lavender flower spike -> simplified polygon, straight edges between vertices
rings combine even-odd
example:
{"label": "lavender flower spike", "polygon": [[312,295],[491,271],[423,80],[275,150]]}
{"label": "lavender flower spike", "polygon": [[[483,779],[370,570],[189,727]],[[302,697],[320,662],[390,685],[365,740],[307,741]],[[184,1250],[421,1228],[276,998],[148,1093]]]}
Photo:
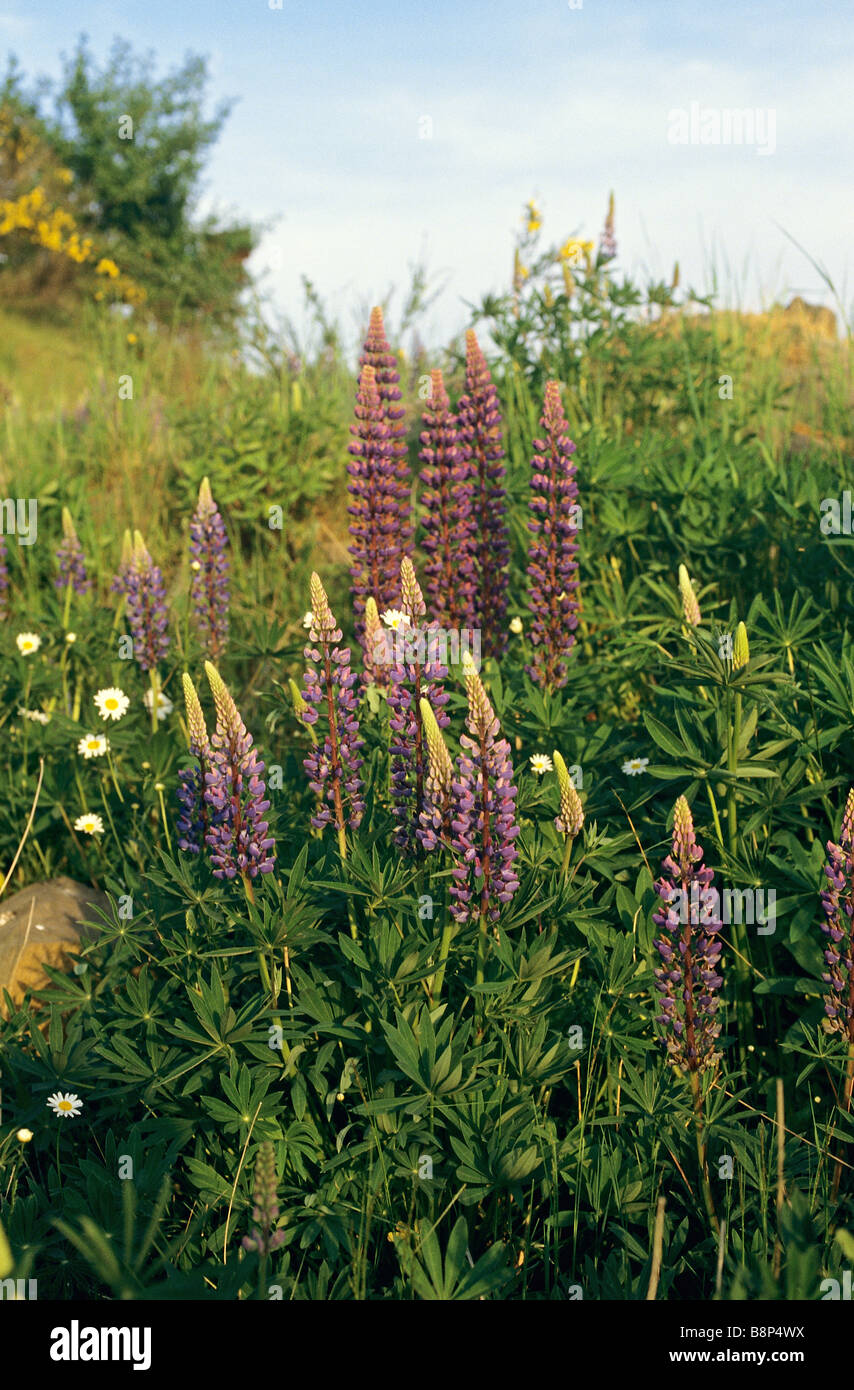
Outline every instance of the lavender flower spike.
{"label": "lavender flower spike", "polygon": [[401,537],[405,529],[394,444],[381,400],[374,368],[366,364],[362,370],[355,409],[356,423],[350,427],[354,438],[349,446],[348,491],[352,500],[347,510],[352,519],[349,527],[351,564],[350,569],[356,631],[360,643],[364,644],[364,610],[367,597],[372,595],[380,609],[397,606],[399,591],[399,566],[403,552]]}
{"label": "lavender flower spike", "polygon": [[362,762],[359,752],[363,745],[359,732],[355,687],[356,677],[350,666],[350,649],[339,646],[342,634],[330,609],[327,597],[319,576],[313,572],[311,580],[312,623],[304,656],[308,663],[302,695],[307,707],[298,716],[309,728],[317,723],[322,709],[323,723],[309,757],[304,760],[310,786],[318,795],[321,804],[311,822],[317,829],[334,822],[343,856],[346,852],[345,825],[357,829],[364,811],[363,789],[360,773]]}
{"label": "lavender flower spike", "polygon": [[205,798],[211,813],[210,826],[206,838],[215,877],[232,879],[239,874],[245,882],[274,869],[275,843],[264,816],[270,807],[263,778],[264,767],[226,686],[211,662],[205,662],[205,668],[214,701],[217,719],[216,730],[211,740],[211,766],[205,777],[206,787]]}
{"label": "lavender flower spike", "polygon": [[255,1164],[254,1187],[253,1227],[250,1235],[243,1237],[241,1242],[244,1250],[265,1256],[279,1248],[286,1238],[286,1230],[275,1228],[279,1217],[279,1210],[274,1146],[271,1141],[267,1140],[260,1144]]}
{"label": "lavender flower spike", "polygon": [[703,851],[696,841],[691,811],[685,798],[681,795],[675,804],[672,851],[663,861],[664,876],[654,884],[663,905],[652,919],[663,933],[654,943],[662,962],[655,970],[660,1012],[655,1020],[663,1025],[663,1039],[669,1064],[693,1074],[713,1065],[721,1058],[715,1044],[721,1030],[716,1018],[722,977],[719,972],[722,944],[716,936],[722,926],[718,913],[718,893],[712,887],[713,871],[702,866]]}
{"label": "lavender flower spike", "polygon": [[567,679],[567,658],[575,642],[574,631],[578,624],[577,531],[578,521],[576,469],[572,459],[576,447],[569,437],[557,382],[551,381],[546,384],[544,409],[541,422],[546,438],[534,440],[529,528],[533,534],[528,563],[529,604],[533,615],[531,638],[534,649],[533,663],[525,669],[537,683],[550,690],[565,686]]}
{"label": "lavender flower spike", "polygon": [[504,484],[505,469],[498,396],[485,359],[473,330],[466,333],[466,391],[460,400],[458,410],[461,439],[470,451],[476,484],[473,502],[476,537],[476,575],[475,626],[481,629],[483,655],[499,658],[504,653],[507,643],[506,615],[510,547],[507,517],[507,496]]}
{"label": "lavender flower spike", "polygon": [[463,664],[468,700],[467,730],[461,738],[462,749],[452,787],[453,813],[452,817],[453,847],[458,856],[451,887],[453,916],[461,923],[478,917],[482,923],[497,920],[503,903],[510,901],[520,885],[513,866],[518,852],[514,842],[520,831],[515,819],[516,794],[509,745],[499,734],[499,724],[469,653],[464,654]]}
{"label": "lavender flower spike", "polygon": [[473,512],[474,485],[469,447],[461,440],[440,370],[431,371],[430,403],[423,416],[424,429],[421,438],[423,529],[422,547],[428,557],[424,567],[426,599],[431,612],[440,623],[451,628],[470,629],[476,627],[475,598],[476,527]]}
{"label": "lavender flower spike", "polygon": [[132,634],[134,655],[143,672],[151,670],[165,657],[169,649],[168,624],[165,589],[161,570],[153,562],[140,533],[135,531],[133,554],[123,579],[127,603],[127,615]]}
{"label": "lavender flower spike", "polygon": [[820,927],[828,938],[824,956],[827,967],[821,978],[830,988],[824,1002],[829,1030],[841,1034],[854,1046],[854,787],[848,793],[838,844],[827,841],[829,860],[824,870],[829,886],[820,894],[826,918]]}
{"label": "lavender flower spike", "polygon": [[200,487],[197,506],[190,524],[191,586],[191,599],[195,620],[201,636],[205,653],[213,662],[217,662],[226,648],[229,625],[229,582],[228,539],[224,523],[213,499],[208,479],[204,477]]}
{"label": "lavender flower spike", "polygon": [[179,772],[177,798],[180,808],[176,826],[179,849],[185,852],[199,854],[205,841],[209,826],[209,812],[205,798],[207,773],[211,770],[211,750],[204,716],[196,690],[190,677],[185,672],[183,680],[190,751],[197,761],[197,766],[183,769]]}
{"label": "lavender flower spike", "polygon": [[63,539],[56,553],[58,573],[54,582],[57,589],[64,592],[70,587],[77,594],[84,594],[92,588],[92,580],[87,576],[84,554],[68,508],[62,508]]}

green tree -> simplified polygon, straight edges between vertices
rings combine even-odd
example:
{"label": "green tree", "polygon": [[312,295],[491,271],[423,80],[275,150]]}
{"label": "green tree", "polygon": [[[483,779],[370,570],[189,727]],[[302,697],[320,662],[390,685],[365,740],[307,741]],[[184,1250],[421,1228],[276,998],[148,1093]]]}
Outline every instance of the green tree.
{"label": "green tree", "polygon": [[56,115],[49,134],[62,161],[73,172],[84,213],[80,221],[113,248],[122,269],[147,288],[151,307],[160,317],[203,314],[224,320],[238,313],[240,292],[249,282],[243,265],[256,241],[251,227],[219,224],[215,218],[195,219],[200,179],[208,152],[218,137],[233,103],[223,101],[208,118],[204,112],[208,75],[206,59],[190,55],[179,68],[157,79],[154,54],[137,55],[128,42],[116,38],[104,68],[97,67],[84,35],[66,65],[55,99]]}

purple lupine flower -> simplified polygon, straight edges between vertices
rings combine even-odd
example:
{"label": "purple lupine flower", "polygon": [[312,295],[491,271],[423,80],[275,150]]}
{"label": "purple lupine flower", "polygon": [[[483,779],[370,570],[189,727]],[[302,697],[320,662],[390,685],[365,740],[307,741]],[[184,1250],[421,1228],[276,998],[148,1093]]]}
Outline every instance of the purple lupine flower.
{"label": "purple lupine flower", "polygon": [[229,625],[229,581],[228,538],[222,517],[213,499],[208,479],[204,477],[200,487],[197,506],[190,524],[191,586],[191,598],[195,620],[203,643],[205,654],[214,662],[218,661],[226,648]]}
{"label": "purple lupine flower", "polygon": [[143,672],[151,670],[165,657],[169,649],[168,622],[165,588],[161,569],[153,562],[140,533],[135,531],[133,555],[124,576],[124,587],[127,605],[126,610],[133,640],[134,655]]}
{"label": "purple lupine flower", "polygon": [[264,818],[270,807],[262,774],[265,767],[223,681],[211,663],[204,662],[214,701],[217,720],[215,732],[210,741],[211,753],[210,766],[205,775],[205,799],[211,812],[210,823],[205,841],[210,853],[214,876],[231,879],[239,875],[246,881],[275,868],[275,841]]}
{"label": "purple lupine flower", "polygon": [[68,508],[62,508],[63,539],[56,553],[56,559],[58,574],[54,582],[57,589],[64,592],[70,585],[75,594],[84,594],[92,588],[92,582],[87,574],[84,554]]}
{"label": "purple lupine flower", "polygon": [[425,851],[433,851],[441,844],[450,847],[452,836],[451,816],[452,812],[452,785],[454,774],[453,763],[436,717],[428,701],[422,697],[420,701],[421,720],[427,747],[427,772],[425,777],[423,803],[420,813],[420,826],[415,833]]}
{"label": "purple lupine flower", "polygon": [[252,1216],[254,1224],[250,1235],[244,1236],[241,1243],[245,1251],[258,1253],[265,1256],[279,1248],[286,1238],[286,1230],[276,1228],[280,1210],[278,1200],[275,1153],[272,1141],[266,1140],[260,1144],[255,1164],[253,1196],[254,1205]]}
{"label": "purple lupine flower", "polygon": [[133,558],[133,539],[130,529],[125,529],[123,536],[122,549],[118,568],[110,584],[110,591],[121,595],[125,595],[127,577]]}
{"label": "purple lupine flower", "polygon": [[476,544],[476,572],[475,625],[482,633],[482,648],[485,656],[500,657],[505,651],[508,639],[506,621],[510,545],[507,518],[507,496],[504,484],[505,469],[498,396],[485,359],[473,330],[466,333],[466,390],[458,405],[459,434],[470,453],[475,487],[473,503]]}
{"label": "purple lupine flower", "polygon": [[608,210],[603,231],[600,238],[599,249],[599,261],[606,262],[615,259],[617,255],[617,247],[614,224],[615,216],[615,202],[613,191],[609,198]]}
{"label": "purple lupine flower", "polygon": [[355,829],[359,825],[364,811],[363,788],[359,770],[363,762],[359,754],[364,742],[359,736],[358,705],[355,689],[356,677],[350,666],[350,649],[338,647],[342,634],[330,609],[325,591],[318,575],[313,572],[311,580],[312,623],[304,656],[309,664],[302,696],[309,707],[298,715],[308,727],[316,724],[323,705],[325,729],[321,729],[316,743],[304,764],[311,786],[321,801],[312,823],[317,829],[334,822],[341,843],[346,824]]}
{"label": "purple lupine flower", "polygon": [[848,793],[841,829],[839,843],[827,842],[829,861],[824,870],[829,886],[820,894],[826,918],[820,927],[829,939],[823,954],[827,967],[821,979],[830,987],[824,1001],[830,1031],[841,1033],[854,1045],[854,787]]}
{"label": "purple lupine flower", "polygon": [[557,382],[551,381],[546,384],[544,410],[540,421],[546,439],[535,439],[532,469],[529,530],[533,533],[527,568],[529,603],[533,616],[531,639],[534,648],[533,663],[526,668],[530,676],[546,689],[553,690],[565,686],[567,678],[567,657],[575,641],[574,632],[578,622],[577,579],[577,487],[573,457],[576,447],[569,437]]}
{"label": "purple lupine flower", "polygon": [[401,565],[402,614],[397,615],[401,620],[393,639],[394,659],[389,671],[388,705],[390,714],[391,794],[395,822],[394,841],[402,849],[410,851],[414,848],[425,802],[425,782],[428,758],[420,705],[422,697],[428,700],[441,727],[447,726],[449,719],[442,711],[449,698],[441,683],[449,674],[438,658],[438,623],[425,623],[426,607],[411,561],[405,556]]}
{"label": "purple lupine flower", "polygon": [[451,628],[468,629],[476,627],[475,592],[476,527],[473,512],[474,484],[469,446],[460,439],[456,418],[451,410],[441,371],[435,369],[431,374],[430,404],[424,412],[420,459],[424,465],[420,475],[424,513],[422,517],[423,536],[422,547],[428,558],[424,566],[426,598],[431,612],[438,622]]}
{"label": "purple lupine flower", "polygon": [[7,544],[4,535],[0,532],[0,621],[7,619],[9,609],[8,596],[9,585],[8,556]]}
{"label": "purple lupine flower", "polygon": [[360,643],[364,643],[364,610],[367,597],[372,595],[380,609],[396,604],[399,596],[399,570],[402,553],[402,517],[393,441],[378,390],[374,368],[365,364],[361,373],[355,411],[357,419],[351,429],[354,439],[348,447],[351,455],[347,468],[349,478],[348,491],[352,499],[347,511],[352,518],[349,528],[351,539],[349,551],[352,562],[350,569],[356,631]]}
{"label": "purple lupine flower", "polygon": [[655,1020],[663,1026],[662,1038],[670,1065],[695,1073],[715,1064],[722,1055],[715,1049],[721,1026],[716,1018],[722,977],[719,972],[722,944],[717,935],[721,927],[717,890],[711,887],[714,872],[702,865],[703,851],[696,841],[690,806],[684,796],[679,796],[674,809],[672,853],[663,860],[664,875],[654,886],[664,905],[653,915],[653,922],[662,929],[662,936],[653,942],[662,960],[655,972],[660,1011]]}
{"label": "purple lupine flower", "polygon": [[387,423],[392,446],[394,496],[397,500],[400,556],[411,551],[413,543],[413,530],[411,518],[411,475],[409,466],[405,409],[401,404],[400,378],[395,357],[386,338],[382,309],[376,305],[371,312],[368,331],[359,364],[361,368],[368,366],[373,368],[384,419]]}
{"label": "purple lupine flower", "polygon": [[508,741],[499,737],[499,724],[469,653],[462,658],[468,698],[467,735],[461,735],[462,750],[452,785],[453,813],[452,817],[453,847],[459,859],[453,871],[451,912],[460,923],[478,917],[481,922],[498,919],[502,904],[511,900],[520,884],[513,865],[518,853],[515,842],[520,830],[515,818],[516,791]]}
{"label": "purple lupine flower", "polygon": [[200,853],[209,829],[209,808],[205,797],[206,777],[212,766],[212,755],[204,716],[198,696],[190,676],[184,672],[183,679],[190,752],[196,758],[196,766],[183,769],[178,774],[177,800],[180,808],[176,826],[178,845],[182,851],[194,854]]}

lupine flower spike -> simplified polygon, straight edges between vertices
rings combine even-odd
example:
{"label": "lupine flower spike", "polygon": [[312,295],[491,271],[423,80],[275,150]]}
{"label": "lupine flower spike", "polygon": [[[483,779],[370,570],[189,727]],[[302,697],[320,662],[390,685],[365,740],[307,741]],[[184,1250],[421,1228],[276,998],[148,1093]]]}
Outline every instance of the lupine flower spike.
{"label": "lupine flower spike", "polygon": [[151,671],[165,657],[169,649],[168,624],[165,588],[161,569],[153,563],[140,532],[135,532],[132,557],[124,576],[124,589],[127,599],[127,615],[133,639],[133,653],[142,671]]}
{"label": "lupine flower spike", "polygon": [[553,761],[558,781],[560,801],[560,810],[555,822],[556,829],[565,836],[563,871],[565,877],[568,866],[573,841],[580,832],[584,821],[584,814],[580,797],[567,768],[564,758],[556,749],[553,754]]}
{"label": "lupine flower spike", "polygon": [[360,367],[369,366],[373,369],[383,415],[388,427],[392,447],[393,473],[396,499],[398,504],[400,554],[409,552],[412,548],[413,532],[410,517],[411,495],[411,479],[409,467],[405,410],[401,403],[402,395],[396,359],[386,339],[382,309],[376,305],[371,312],[368,331],[360,361]]}
{"label": "lupine flower spike", "polygon": [[275,841],[264,818],[270,807],[263,778],[264,764],[253,745],[252,735],[247,731],[231,696],[219,674],[209,661],[205,666],[216,710],[216,729],[211,739],[211,764],[206,776],[206,800],[211,811],[210,826],[206,838],[215,877],[232,879],[239,874],[244,882],[274,870]]}
{"label": "lupine flower spike", "polygon": [[824,1001],[829,1030],[843,1035],[850,1044],[854,1046],[854,787],[848,793],[838,844],[827,841],[829,860],[824,870],[829,886],[820,894],[826,919],[822,924],[822,930],[828,938],[824,954],[827,969],[821,977],[829,989]]}
{"label": "lupine flower spike", "polygon": [[717,909],[718,892],[711,888],[713,871],[703,866],[703,851],[696,841],[690,808],[684,796],[677,799],[674,812],[672,853],[663,860],[664,875],[654,885],[663,905],[652,918],[663,934],[654,943],[663,963],[654,971],[660,996],[657,1020],[661,1025],[669,1064],[692,1073],[714,1065],[721,1057],[715,1046],[721,1028],[716,1017],[719,1004],[718,993],[723,980],[718,971],[722,946],[717,934],[722,926]]}
{"label": "lupine flower spike", "polygon": [[327,597],[319,576],[313,572],[310,587],[312,608],[309,642],[304,651],[308,663],[302,695],[307,707],[299,716],[306,725],[313,726],[321,719],[316,746],[304,763],[311,785],[321,802],[311,823],[317,828],[334,823],[342,856],[346,857],[345,827],[358,828],[364,811],[360,750],[362,746],[354,687],[357,678],[350,668],[350,649],[339,646],[342,634],[330,609]]}
{"label": "lupine flower spike", "polygon": [[421,719],[427,746],[427,773],[425,779],[423,805],[420,814],[420,828],[417,832],[418,839],[426,851],[433,851],[440,843],[449,846],[451,842],[452,785],[454,774],[453,763],[437,719],[428,701],[422,697],[420,701]]}
{"label": "lupine flower spike", "polygon": [[229,580],[228,539],[224,523],[213,499],[208,479],[204,478],[200,487],[197,506],[190,524],[191,598],[193,613],[202,641],[205,653],[214,663],[219,660],[226,648],[229,625]]}
{"label": "lupine flower spike", "polygon": [[680,595],[682,601],[684,620],[691,626],[698,626],[701,621],[701,615],[698,603],[688,571],[684,564],[680,564],[678,572],[678,583]]}
{"label": "lupine flower spike", "polygon": [[424,567],[426,600],[430,611],[441,624],[450,628],[471,629],[475,627],[475,591],[476,527],[472,509],[474,490],[469,447],[461,440],[440,370],[431,371],[431,400],[423,416],[421,462],[423,549],[428,557]]}
{"label": "lupine flower spike", "polygon": [[180,808],[176,826],[178,845],[183,852],[199,854],[206,841],[209,825],[209,813],[206,799],[207,775],[211,770],[211,750],[204,716],[197,692],[189,675],[185,673],[183,679],[190,752],[196,760],[196,766],[183,769],[178,774],[177,800]]}
{"label": "lupine flower spike", "polygon": [[402,612],[406,620],[394,635],[392,642],[395,658],[389,669],[388,705],[390,713],[391,791],[396,828],[394,834],[395,844],[409,852],[414,848],[425,803],[425,781],[428,757],[420,705],[422,697],[428,700],[440,726],[447,726],[449,719],[442,711],[449,698],[441,684],[449,672],[430,645],[436,641],[437,623],[425,624],[426,606],[411,561],[405,556],[401,565]]}
{"label": "lupine flower spike", "polygon": [[399,597],[399,568],[403,550],[401,538],[405,530],[401,483],[390,425],[385,415],[373,366],[365,365],[361,372],[355,410],[356,422],[351,428],[353,442],[348,446],[351,458],[347,466],[351,502],[347,509],[352,519],[350,526],[351,587],[357,637],[364,646],[364,611],[367,598],[372,595],[380,609],[397,605]]}
{"label": "lupine flower spike", "polygon": [[463,665],[468,700],[467,731],[461,738],[462,750],[453,784],[453,843],[461,861],[454,870],[453,911],[458,921],[468,921],[473,916],[496,921],[503,904],[511,900],[519,885],[513,865],[518,853],[514,842],[520,831],[515,819],[516,791],[508,741],[499,737],[499,724],[469,653],[464,654]]}
{"label": "lupine flower spike", "polygon": [[606,262],[615,259],[617,254],[617,247],[615,235],[615,201],[613,191],[610,195],[606,219],[599,246],[599,257],[602,262]]}
{"label": "lupine flower spike", "polygon": [[722,943],[717,936],[722,926],[718,913],[718,893],[712,887],[713,871],[703,866],[703,851],[696,841],[692,817],[687,800],[680,795],[674,809],[672,853],[663,860],[664,875],[654,884],[663,906],[652,917],[662,934],[654,943],[662,962],[654,971],[659,998],[657,1021],[663,1028],[662,1038],[669,1064],[687,1074],[691,1087],[698,1161],[706,1211],[713,1229],[718,1230],[708,1171],[700,1074],[716,1065],[722,1055],[717,1048],[720,1026],[717,1017],[722,976],[719,972]]}
{"label": "lupine flower spike", "polygon": [[[467,734],[461,736],[462,751],[453,785],[453,847],[458,857],[453,873],[451,913],[459,923],[475,918],[479,925],[478,949],[475,982],[479,985],[484,982],[488,923],[497,921],[503,905],[511,900],[520,885],[513,865],[518,853],[515,843],[519,830],[515,817],[516,794],[509,745],[499,734],[498,722],[470,655],[465,653],[463,664],[468,700]],[[481,1022],[477,1031],[482,1032],[482,1006],[477,1006]]]}
{"label": "lupine flower spike", "polygon": [[62,508],[63,539],[56,553],[57,577],[54,582],[57,589],[65,593],[70,588],[75,594],[84,594],[92,588],[92,580],[87,576],[84,554],[68,508]]}
{"label": "lupine flower spike", "polygon": [[748,665],[750,658],[749,645],[746,627],[743,621],[738,623],[734,640],[733,653],[733,671],[742,669]]}
{"label": "lupine flower spike", "polygon": [[[820,927],[827,938],[824,956],[826,968],[821,978],[829,989],[823,1000],[828,1031],[841,1035],[847,1041],[847,1058],[842,1107],[846,1113],[850,1112],[854,1090],[854,787],[848,793],[838,844],[827,841],[829,860],[824,870],[829,886],[820,894],[825,917]],[[843,1164],[836,1162],[832,1190],[834,1199],[839,1192]]]}
{"label": "lupine flower spike", "polygon": [[390,658],[386,630],[381,620],[376,601],[370,594],[366,599],[364,615],[363,685],[373,685],[382,692],[387,689]]}
{"label": "lupine flower spike", "polygon": [[546,384],[544,410],[540,421],[546,438],[534,440],[529,529],[534,533],[528,561],[529,603],[533,617],[531,640],[534,647],[533,663],[526,668],[533,679],[550,691],[565,686],[567,678],[567,659],[575,640],[574,631],[578,624],[577,505],[578,488],[575,479],[574,444],[569,437],[557,381]]}
{"label": "lupine flower spike", "polygon": [[499,658],[504,652],[508,641],[506,617],[510,548],[507,518],[507,495],[504,485],[505,469],[498,395],[474,331],[466,333],[466,390],[458,405],[459,432],[462,441],[470,451],[475,482],[474,513],[476,536],[476,573],[475,626],[481,630],[483,655]]}
{"label": "lupine flower spike", "polygon": [[274,1146],[268,1139],[260,1144],[255,1164],[253,1197],[254,1203],[252,1216],[254,1224],[250,1235],[242,1237],[242,1247],[248,1252],[256,1252],[265,1256],[279,1248],[286,1238],[286,1231],[276,1226],[279,1216],[279,1210]]}
{"label": "lupine flower spike", "polygon": [[125,593],[127,576],[133,559],[133,537],[131,531],[126,529],[123,535],[122,547],[118,569],[110,584],[110,591],[121,595]]}

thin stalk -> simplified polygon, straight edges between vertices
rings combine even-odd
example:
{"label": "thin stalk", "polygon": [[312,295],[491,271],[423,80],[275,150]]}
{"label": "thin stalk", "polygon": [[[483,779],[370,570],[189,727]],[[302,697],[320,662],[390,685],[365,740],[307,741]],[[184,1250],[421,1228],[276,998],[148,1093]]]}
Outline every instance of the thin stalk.
{"label": "thin stalk", "polygon": [[716,1235],[719,1229],[710,1182],[707,1158],[707,1151],[704,1133],[705,1128],[702,1095],[698,1073],[693,1069],[689,1074],[692,1094],[695,1137],[700,1177],[707,1216]]}

